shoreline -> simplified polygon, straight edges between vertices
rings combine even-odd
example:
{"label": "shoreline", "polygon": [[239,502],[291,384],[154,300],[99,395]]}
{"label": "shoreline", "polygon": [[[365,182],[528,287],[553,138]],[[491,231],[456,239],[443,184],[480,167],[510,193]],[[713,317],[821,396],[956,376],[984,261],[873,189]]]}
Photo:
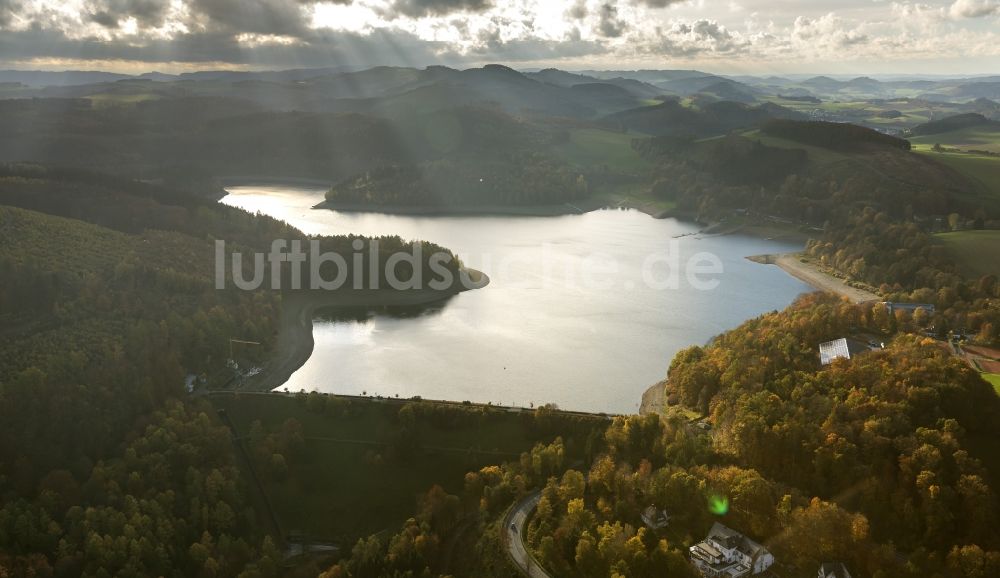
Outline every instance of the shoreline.
{"label": "shoreline", "polygon": [[571,203],[548,205],[486,205],[464,206],[390,205],[378,206],[353,203],[336,203],[324,200],[310,207],[315,210],[327,210],[349,213],[368,213],[388,215],[437,217],[453,216],[474,217],[495,217],[499,216],[518,217],[553,217],[584,214],[596,211],[628,209],[640,212],[658,220],[670,218],[699,225],[701,229],[691,235],[714,236],[741,234],[771,240],[785,240],[805,244],[811,235],[795,225],[777,225],[771,222],[733,222],[729,221],[711,222],[700,221],[695,213],[677,208],[664,208],[655,203],[625,199],[616,203],[607,198],[594,197]]}
{"label": "shoreline", "polygon": [[880,296],[868,290],[850,285],[844,280],[826,273],[814,264],[800,260],[801,253],[785,253],[783,254],[770,254],[746,257],[748,259],[757,263],[768,265],[776,265],[790,275],[821,291],[831,292],[847,298],[855,304],[881,300]]}
{"label": "shoreline", "polygon": [[250,175],[229,175],[217,178],[222,188],[240,186],[275,186],[286,185],[312,187],[325,189],[329,189],[332,185],[332,181],[305,177],[269,177],[263,176],[259,177]]}
{"label": "shoreline", "polygon": [[230,391],[257,392],[271,392],[287,382],[291,375],[305,364],[312,355],[315,344],[313,333],[313,321],[316,311],[322,308],[400,306],[425,305],[445,301],[465,291],[476,290],[486,287],[491,282],[487,274],[471,269],[465,269],[475,286],[455,290],[421,290],[399,291],[387,289],[363,290],[340,290],[327,293],[293,292],[282,295],[280,326],[273,351],[259,374],[247,377],[241,386]]}
{"label": "shoreline", "polygon": [[[572,203],[533,205],[479,205],[457,206],[409,205],[370,205],[355,203],[338,203],[325,200],[313,206],[312,209],[354,213],[374,213],[390,215],[423,216],[461,216],[476,217],[509,216],[548,217],[585,214],[594,211],[612,207],[600,199],[591,198]],[[665,218],[654,215],[650,215],[656,218]]]}
{"label": "shoreline", "polygon": [[[697,235],[719,235],[742,234],[771,240],[784,239],[804,243],[810,236],[799,228],[766,222],[754,223],[700,223],[693,214],[676,209],[625,199],[615,204],[608,198],[594,197],[577,202],[552,205],[525,205],[519,206],[487,205],[459,207],[396,205],[376,206],[322,201],[310,208],[318,210],[415,216],[509,216],[546,217],[583,214],[602,209],[612,210],[625,208],[639,211],[655,219],[675,218],[704,225]],[[248,378],[238,391],[262,392],[275,390],[287,381],[294,372],[306,363],[313,351],[312,319],[316,310],[324,307],[351,306],[417,305],[447,300],[459,292],[421,292],[417,294],[377,295],[371,291],[328,296],[322,299],[289,294],[283,301],[282,322],[273,357],[260,374]],[[849,286],[845,282],[797,260],[797,253],[789,254],[753,256],[747,258],[758,263],[778,265],[785,272],[817,289],[844,295],[856,302],[878,299],[877,295]],[[665,379],[650,386],[642,393],[639,414],[665,413]],[[227,187],[242,184],[294,184],[310,186],[325,186],[325,182],[308,179],[260,179],[249,177],[226,177]],[[479,288],[489,283],[488,277],[481,273],[485,281]]]}

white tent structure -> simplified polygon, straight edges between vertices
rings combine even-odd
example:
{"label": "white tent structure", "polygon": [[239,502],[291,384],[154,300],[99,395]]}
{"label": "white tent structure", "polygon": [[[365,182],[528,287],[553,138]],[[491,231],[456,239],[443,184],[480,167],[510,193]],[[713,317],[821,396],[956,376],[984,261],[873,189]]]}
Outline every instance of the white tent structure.
{"label": "white tent structure", "polygon": [[850,359],[851,356],[846,338],[841,338],[836,340],[826,342],[819,344],[820,359],[822,365],[827,365],[837,358],[843,358]]}

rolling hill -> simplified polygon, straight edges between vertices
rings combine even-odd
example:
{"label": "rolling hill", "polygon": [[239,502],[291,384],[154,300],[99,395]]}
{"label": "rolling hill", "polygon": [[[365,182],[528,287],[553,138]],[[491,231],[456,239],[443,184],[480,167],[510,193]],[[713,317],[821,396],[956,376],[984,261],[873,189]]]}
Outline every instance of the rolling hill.
{"label": "rolling hill", "polygon": [[733,130],[758,126],[765,121],[777,118],[793,118],[800,117],[798,113],[777,105],[753,106],[727,101],[711,102],[699,108],[687,107],[677,100],[667,100],[659,104],[636,108],[606,116],[601,122],[606,125],[653,136],[677,136],[688,135],[702,137],[721,135]]}
{"label": "rolling hill", "polygon": [[936,120],[921,124],[910,130],[910,134],[914,136],[922,136],[935,135],[970,128],[978,128],[991,129],[1000,133],[1000,122],[992,121],[981,114],[975,113],[965,113]]}

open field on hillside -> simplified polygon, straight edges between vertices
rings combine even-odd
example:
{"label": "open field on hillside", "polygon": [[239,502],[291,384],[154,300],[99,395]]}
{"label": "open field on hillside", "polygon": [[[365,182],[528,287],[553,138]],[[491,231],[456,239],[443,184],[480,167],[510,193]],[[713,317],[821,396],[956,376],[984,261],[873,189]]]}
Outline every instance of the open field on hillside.
{"label": "open field on hillside", "polygon": [[984,185],[995,194],[1000,195],[1000,157],[965,153],[936,152],[930,149],[932,145],[914,145],[914,151],[926,155],[943,164],[947,165]]}
{"label": "open field on hillside", "polygon": [[977,279],[985,275],[1000,275],[1000,264],[995,256],[1000,254],[1000,231],[994,230],[983,230],[979,231],[960,231],[938,234],[937,238],[942,241],[957,264],[962,274],[971,279]]}
{"label": "open field on hillside", "polygon": [[160,99],[160,96],[152,93],[101,93],[92,95],[86,97],[95,108],[99,108],[111,106],[125,106],[147,101]]}
{"label": "open field on hillside", "polygon": [[598,129],[575,129],[570,133],[568,142],[555,146],[555,152],[569,162],[588,169],[597,169],[605,165],[611,170],[637,174],[650,168],[650,163],[641,157],[631,146],[631,142],[635,135]]}
{"label": "open field on hillside", "polygon": [[908,138],[915,145],[921,145],[929,148],[936,144],[948,147],[953,147],[965,150],[982,150],[1000,153],[1000,128],[976,126],[942,133]]}
{"label": "open field on hillside", "polygon": [[975,203],[979,203],[993,212],[1000,211],[1000,156],[992,156],[967,153],[937,152],[931,150],[931,145],[922,144],[914,146],[914,151],[927,156],[959,172],[981,187],[981,191],[969,193],[966,200]]}
{"label": "open field on hillside", "polygon": [[[934,112],[925,103],[894,100],[873,102],[869,100],[841,100],[835,101],[825,100],[820,103],[792,100],[776,97],[766,99],[774,103],[810,116],[836,117],[848,117],[855,123],[892,128],[906,128],[927,122],[932,119]],[[883,114],[889,111],[898,111],[900,116],[890,117]]]}

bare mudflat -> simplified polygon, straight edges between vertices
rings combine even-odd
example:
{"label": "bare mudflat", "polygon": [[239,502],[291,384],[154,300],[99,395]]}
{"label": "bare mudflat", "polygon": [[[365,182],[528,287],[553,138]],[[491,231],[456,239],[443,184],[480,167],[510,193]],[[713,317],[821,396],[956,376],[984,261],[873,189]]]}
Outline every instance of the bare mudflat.
{"label": "bare mudflat", "polygon": [[853,303],[860,303],[882,299],[876,293],[851,285],[844,280],[826,273],[813,263],[801,260],[800,253],[787,253],[774,255],[761,255],[748,258],[753,261],[759,263],[776,265],[791,275],[819,290],[834,293],[850,299]]}

